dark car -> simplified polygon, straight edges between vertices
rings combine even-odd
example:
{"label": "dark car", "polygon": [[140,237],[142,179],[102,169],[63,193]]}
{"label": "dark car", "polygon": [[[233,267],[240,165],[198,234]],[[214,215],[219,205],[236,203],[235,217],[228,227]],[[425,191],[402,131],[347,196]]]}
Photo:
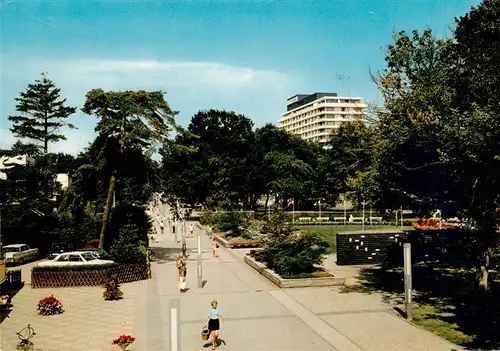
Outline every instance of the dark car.
{"label": "dark car", "polygon": [[71,243],[62,242],[52,243],[51,247],[48,252],[48,259],[51,260],[53,259],[58,255],[65,252],[73,251],[75,246]]}
{"label": "dark car", "polygon": [[113,257],[103,249],[95,248],[81,248],[83,249],[79,249],[76,251],[89,252],[91,253],[99,259],[106,260],[113,260]]}

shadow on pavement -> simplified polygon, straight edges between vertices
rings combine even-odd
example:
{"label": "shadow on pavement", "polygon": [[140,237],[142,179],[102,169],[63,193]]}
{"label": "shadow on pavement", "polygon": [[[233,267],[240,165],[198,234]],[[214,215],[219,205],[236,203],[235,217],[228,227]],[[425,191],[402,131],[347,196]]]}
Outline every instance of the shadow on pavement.
{"label": "shadow on pavement", "polygon": [[151,247],[152,259],[153,262],[158,262],[156,263],[162,264],[175,261],[175,255],[177,254],[181,254],[182,250],[179,248],[167,248],[155,247]]}
{"label": "shadow on pavement", "polygon": [[15,284],[11,284],[10,285],[8,281],[5,281],[2,285],[1,289],[2,295],[9,295],[9,298],[7,306],[5,307],[0,308],[0,324],[7,318],[8,318],[10,313],[15,306],[14,307],[11,303],[12,298],[24,287],[24,282],[22,282]]}
{"label": "shadow on pavement", "polygon": [[[413,266],[413,288],[415,292],[414,301],[417,307],[414,313],[414,320],[420,309],[422,312],[416,317],[431,323],[447,323],[447,325],[457,326],[453,329],[465,334],[465,336],[451,336],[453,342],[460,342],[467,349],[497,349],[500,345],[500,335],[498,331],[500,327],[500,280],[491,280],[489,292],[477,289],[475,272],[436,265]],[[359,277],[360,281],[359,285],[342,288],[342,293],[356,292],[369,294],[380,293],[386,301],[398,304],[404,303],[404,277],[402,268],[389,269],[380,267],[361,269]],[[453,334],[451,328],[446,333]],[[442,326],[447,329],[451,327]]]}

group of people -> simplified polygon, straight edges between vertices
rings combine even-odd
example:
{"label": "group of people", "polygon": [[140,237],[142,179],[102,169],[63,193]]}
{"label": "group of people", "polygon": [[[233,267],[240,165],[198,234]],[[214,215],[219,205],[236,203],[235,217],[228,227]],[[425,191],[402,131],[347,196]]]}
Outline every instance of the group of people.
{"label": "group of people", "polygon": [[[212,350],[215,350],[218,344],[219,336],[219,331],[223,323],[223,317],[221,312],[218,307],[218,303],[215,299],[210,302],[210,307],[208,311],[208,319],[207,326],[210,338],[210,342],[212,345]],[[179,292],[183,293],[187,291],[186,287],[187,269],[187,263],[185,258],[178,254],[175,256],[175,260],[178,277],[178,284]],[[212,256],[217,259],[217,251],[218,245],[213,235],[212,236],[211,240]],[[191,223],[189,230],[189,237],[194,237],[194,227]]]}

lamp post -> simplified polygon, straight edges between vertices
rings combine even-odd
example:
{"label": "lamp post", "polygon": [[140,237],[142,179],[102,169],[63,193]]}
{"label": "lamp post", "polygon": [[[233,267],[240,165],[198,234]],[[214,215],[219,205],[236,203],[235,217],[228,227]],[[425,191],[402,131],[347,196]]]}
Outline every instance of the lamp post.
{"label": "lamp post", "polygon": [[367,203],[368,202],[362,201],[362,207],[363,205],[362,210],[362,232],[364,232],[365,222],[365,206]]}

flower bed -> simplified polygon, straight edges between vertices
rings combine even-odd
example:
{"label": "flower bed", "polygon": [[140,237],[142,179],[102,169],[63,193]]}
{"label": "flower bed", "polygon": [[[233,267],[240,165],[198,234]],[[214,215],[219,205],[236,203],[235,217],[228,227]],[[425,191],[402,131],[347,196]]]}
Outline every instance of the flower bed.
{"label": "flower bed", "polygon": [[38,312],[40,315],[47,316],[53,315],[60,314],[64,312],[61,301],[55,298],[53,294],[50,296],[46,297],[39,300],[38,305]]}
{"label": "flower bed", "polygon": [[150,269],[148,264],[132,264],[128,265],[114,264],[99,266],[89,266],[85,265],[70,267],[33,267],[31,274],[31,288],[51,288],[66,287],[89,286],[103,286],[108,282],[110,276],[116,276],[119,283],[126,283],[141,280],[151,279]]}
{"label": "flower bed", "polygon": [[418,220],[415,224],[415,228],[423,230],[430,230],[449,229],[454,228],[457,226],[451,223],[441,222],[437,219],[431,218],[423,218]]}

